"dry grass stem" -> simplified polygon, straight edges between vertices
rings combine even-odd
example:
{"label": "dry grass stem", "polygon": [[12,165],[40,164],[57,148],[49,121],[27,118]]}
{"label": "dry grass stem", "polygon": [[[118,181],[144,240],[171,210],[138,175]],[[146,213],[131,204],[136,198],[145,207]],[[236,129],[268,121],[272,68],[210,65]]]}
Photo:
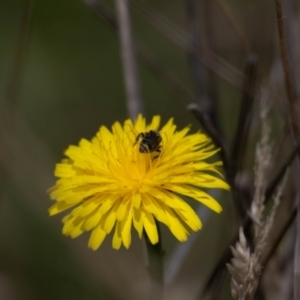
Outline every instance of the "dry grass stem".
{"label": "dry grass stem", "polygon": [[130,117],[134,119],[137,115],[143,111],[143,103],[141,98],[140,89],[139,78],[137,72],[137,65],[135,57],[135,51],[131,27],[129,12],[129,5],[127,0],[115,0],[116,11],[118,28],[119,32],[121,48],[121,55],[123,67],[124,76],[126,92],[126,101],[128,113]]}
{"label": "dry grass stem", "polygon": [[263,214],[264,210],[265,194],[267,186],[268,176],[268,172],[270,171],[272,159],[272,149],[270,141],[271,126],[267,116],[270,109],[267,99],[269,98],[268,92],[264,89],[261,96],[261,108],[260,117],[262,122],[261,137],[260,141],[256,148],[256,152],[255,159],[256,159],[254,171],[255,173],[255,190],[253,200],[251,206],[250,212],[250,216],[253,221],[255,233],[255,237],[258,237],[262,227],[263,227]]}
{"label": "dry grass stem", "polygon": [[255,178],[255,191],[249,214],[253,222],[254,230],[254,248],[252,252],[247,245],[247,241],[242,227],[240,228],[239,235],[239,239],[235,246],[231,248],[233,256],[230,264],[226,264],[231,276],[231,290],[233,298],[239,300],[252,300],[258,285],[263,266],[262,265],[264,253],[268,242],[268,237],[273,225],[275,214],[281,199],[285,178],[274,196],[274,202],[269,214],[265,217],[265,204],[264,206],[268,177],[272,162],[272,148],[270,140],[271,126],[268,116],[270,109],[268,98],[269,100],[268,90],[263,90],[261,97],[261,111],[260,115],[262,123],[261,137],[256,149]]}

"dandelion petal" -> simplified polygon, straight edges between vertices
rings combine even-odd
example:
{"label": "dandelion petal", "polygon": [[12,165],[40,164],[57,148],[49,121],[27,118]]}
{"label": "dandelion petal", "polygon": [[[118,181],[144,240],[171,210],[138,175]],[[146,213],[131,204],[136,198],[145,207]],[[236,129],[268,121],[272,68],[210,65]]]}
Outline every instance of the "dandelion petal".
{"label": "dandelion petal", "polygon": [[106,237],[106,233],[100,225],[99,225],[95,228],[94,228],[91,234],[88,245],[91,249],[96,250],[97,250],[102,243],[105,237]]}
{"label": "dandelion petal", "polygon": [[148,237],[152,244],[156,244],[158,241],[158,234],[156,225],[153,217],[151,213],[145,212],[145,217],[143,221],[144,223],[144,227]]}

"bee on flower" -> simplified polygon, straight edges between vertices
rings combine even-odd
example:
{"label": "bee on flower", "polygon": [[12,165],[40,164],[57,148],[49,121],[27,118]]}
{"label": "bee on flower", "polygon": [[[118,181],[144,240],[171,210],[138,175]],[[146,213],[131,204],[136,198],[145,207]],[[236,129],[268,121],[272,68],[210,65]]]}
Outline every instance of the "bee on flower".
{"label": "bee on flower", "polygon": [[160,144],[162,140],[161,136],[159,132],[154,130],[150,130],[149,132],[142,132],[138,134],[135,142],[134,145],[138,142],[141,137],[142,139],[139,145],[139,151],[142,153],[161,152],[161,146]]}
{"label": "bee on flower", "polygon": [[49,191],[51,199],[57,202],[48,210],[51,216],[67,210],[70,212],[63,218],[63,233],[74,238],[86,231],[91,231],[89,242],[89,247],[95,250],[101,245],[107,235],[114,231],[112,243],[113,248],[118,249],[123,245],[128,249],[131,243],[132,224],[141,239],[144,230],[152,244],[157,243],[159,239],[156,222],[164,223],[179,241],[186,241],[189,234],[201,228],[201,221],[194,211],[180,196],[187,196],[205,205],[214,211],[220,213],[222,209],[219,203],[202,189],[209,188],[229,189],[228,184],[221,178],[218,167],[222,165],[220,161],[213,163],[205,162],[206,159],[214,155],[218,150],[211,145],[211,140],[203,133],[188,134],[189,126],[178,132],[172,118],[160,129],[160,116],[154,116],[151,123],[147,125],[145,119],[140,114],[134,123],[128,119],[122,125],[118,122],[114,123],[111,131],[104,126],[101,127],[95,137],[90,141],[82,139],[77,147],[72,145],[65,151],[66,158],[56,165],[55,174],[58,179],[53,187]]}

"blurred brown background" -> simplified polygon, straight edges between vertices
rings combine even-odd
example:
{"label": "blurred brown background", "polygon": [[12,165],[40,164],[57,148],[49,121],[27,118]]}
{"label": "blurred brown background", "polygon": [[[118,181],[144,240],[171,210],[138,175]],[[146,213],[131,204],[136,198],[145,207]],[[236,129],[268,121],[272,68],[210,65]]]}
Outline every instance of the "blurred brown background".
{"label": "blurred brown background", "polygon": [[[82,137],[91,138],[102,124],[109,126],[117,120],[122,122],[127,116],[125,94],[118,36],[115,29],[104,18],[107,12],[115,13],[113,1],[101,1],[101,9],[97,12],[92,4],[81,0],[0,0],[0,201],[0,300],[31,299],[92,299],[147,299],[150,285],[146,267],[144,243],[138,239],[135,232],[130,250],[113,251],[109,237],[96,252],[87,248],[88,233],[72,241],[61,234],[61,215],[51,218],[46,211],[52,203],[45,191],[55,183],[53,173],[55,163],[61,159],[64,150],[70,144],[76,144]],[[279,99],[284,94],[281,67],[278,52],[274,2],[270,0],[220,1],[195,1],[197,8],[196,14],[200,55],[205,67],[201,67],[204,74],[208,94],[215,99],[217,119],[224,137],[230,143],[234,138],[241,98],[241,85],[247,60],[253,52],[258,59],[260,68],[258,80],[272,80],[274,99]],[[191,67],[190,44],[191,17],[188,10],[188,1],[163,1],[130,0],[131,19],[134,35],[145,51],[138,58],[138,71],[146,115],[149,119],[155,114],[160,114],[164,123],[173,116],[179,128],[191,123],[193,132],[200,128],[199,123],[185,107],[198,97]],[[228,193],[214,192],[225,210],[219,216],[193,203],[202,218],[203,230],[191,236],[192,242],[190,247],[182,248],[168,230],[163,229],[163,241],[168,299],[195,299],[221,252],[226,247],[234,227],[235,213]],[[259,123],[257,111],[252,114],[251,136],[244,165],[244,176],[251,179],[254,155],[253,151]],[[275,108],[274,117],[275,136],[281,134],[285,115],[285,107],[278,101]],[[297,34],[297,9],[292,9],[297,1],[286,1],[286,11],[295,31],[290,33],[291,38]],[[177,267],[179,251],[187,251]],[[230,299],[228,286],[225,292],[222,299]],[[293,44],[296,53],[297,45]]]}

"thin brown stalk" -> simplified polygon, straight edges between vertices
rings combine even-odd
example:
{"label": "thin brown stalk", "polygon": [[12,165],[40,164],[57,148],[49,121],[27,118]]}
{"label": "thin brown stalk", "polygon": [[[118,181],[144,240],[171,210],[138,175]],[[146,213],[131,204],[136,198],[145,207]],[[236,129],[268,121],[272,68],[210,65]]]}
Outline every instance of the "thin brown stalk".
{"label": "thin brown stalk", "polygon": [[[216,38],[214,27],[214,22],[215,12],[213,8],[214,4],[211,0],[206,0],[203,2],[202,13],[201,15],[203,20],[202,25],[204,29],[205,41],[208,47],[211,51],[206,51],[206,59],[209,63],[212,59],[212,51],[216,52],[217,47]],[[214,73],[207,67],[206,75],[206,79],[207,93],[209,98],[213,103],[214,107],[218,107],[218,104],[220,100],[218,96],[217,90],[218,82]],[[219,129],[219,124],[216,124]]]}
{"label": "thin brown stalk", "polygon": [[[285,37],[284,17],[282,7],[281,0],[275,0],[276,11],[280,50],[282,63],[283,64],[285,85],[288,101],[289,119],[294,138],[297,143],[300,139],[299,123],[299,117],[297,108],[295,102],[295,88],[292,84],[292,75],[291,68],[289,64],[286,36]],[[300,300],[300,284],[299,286],[300,278],[300,212],[300,195],[298,191],[296,198],[296,203],[298,212],[297,217],[297,225],[294,262],[294,300]],[[299,174],[300,162],[300,153],[298,156],[298,172]]]}
{"label": "thin brown stalk", "polygon": [[187,106],[188,111],[190,111],[196,118],[204,129],[212,139],[215,146],[220,149],[220,155],[223,163],[224,169],[225,177],[232,189],[231,198],[232,196],[232,201],[238,210],[242,215],[242,211],[239,199],[237,197],[237,192],[235,188],[234,179],[231,165],[232,165],[231,161],[226,148],[225,142],[218,129],[210,116],[202,108],[199,104],[193,103]]}
{"label": "thin brown stalk", "polygon": [[[295,65],[299,64],[300,56],[300,50],[299,27],[300,23],[299,14],[299,0],[292,0],[290,1],[285,1],[282,3],[283,7],[283,11],[288,18],[285,18],[285,22],[287,30],[286,29],[287,39],[287,47],[289,58],[291,65]],[[293,68],[294,75],[292,84],[294,88],[295,95],[295,99],[300,99],[300,72],[299,68]]]}
{"label": "thin brown stalk", "polygon": [[250,118],[254,99],[255,83],[256,72],[257,64],[257,57],[251,54],[248,58],[244,74],[244,78],[243,85],[238,124],[237,124],[231,151],[231,157],[233,172],[236,173],[241,166],[242,158],[246,144],[249,128]]}
{"label": "thin brown stalk", "polygon": [[123,68],[126,92],[126,100],[128,113],[130,118],[135,119],[139,113],[143,112],[143,105],[140,93],[140,89],[139,80],[137,72],[137,68],[135,56],[134,44],[131,27],[130,20],[129,9],[129,5],[127,0],[115,0],[116,11],[117,13],[118,27],[121,46],[121,53]]}
{"label": "thin brown stalk", "polygon": [[[147,22],[161,34],[163,35],[182,50],[187,51],[189,50],[188,46],[188,42],[189,38],[187,33],[181,28],[173,22],[171,22],[167,17],[161,17],[161,15],[144,2],[143,4],[139,1],[135,0],[131,0],[133,4],[137,7]],[[241,72],[234,67],[230,64],[220,57],[210,49],[205,51],[211,51],[210,60],[207,60],[205,56],[201,57],[198,56],[197,59],[206,67],[211,70],[219,76],[224,80],[239,89],[242,87],[240,83],[242,76]]]}
{"label": "thin brown stalk", "polygon": [[211,118],[214,123],[214,109],[213,104],[208,97],[207,92],[205,78],[205,71],[203,67],[198,60],[198,56],[202,55],[201,39],[200,32],[200,28],[198,12],[198,4],[196,0],[186,0],[187,14],[189,22],[190,31],[189,45],[187,53],[191,72],[191,76],[194,82],[198,97],[198,102],[207,115]]}
{"label": "thin brown stalk", "polygon": [[[197,98],[195,94],[184,85],[180,79],[176,76],[167,68],[164,65],[137,37],[136,40],[136,52],[141,62],[152,75],[161,83],[167,88],[172,95],[180,100],[185,105],[191,102],[195,102]],[[116,33],[117,27],[117,21],[114,14],[110,8],[101,1],[93,0],[86,0],[86,2],[92,10],[112,28]]]}
{"label": "thin brown stalk", "polygon": [[192,103],[187,106],[187,108],[196,118],[203,127],[204,129],[212,139],[216,147],[221,149],[221,154],[222,160],[224,164],[225,173],[228,178],[230,177],[229,172],[229,164],[227,154],[226,152],[224,143],[223,138],[218,131],[212,122],[211,118],[208,116],[206,114],[199,105],[195,103]]}
{"label": "thin brown stalk", "polygon": [[242,42],[243,45],[248,55],[249,54],[253,51],[252,49],[252,46],[247,37],[247,36],[238,20],[233,11],[231,7],[229,6],[228,1],[226,2],[223,0],[218,0],[217,2],[224,13],[226,17],[232,26],[236,34]]}
{"label": "thin brown stalk", "polygon": [[266,267],[269,261],[275,253],[277,249],[283,238],[291,226],[294,222],[297,215],[297,210],[298,209],[294,208],[288,217],[287,220],[280,231],[276,239],[273,244],[270,248],[267,254],[264,259],[263,265]]}
{"label": "thin brown stalk", "polygon": [[295,246],[294,263],[294,300],[299,300],[300,298],[300,284],[299,286],[300,278],[300,212],[299,214],[300,208],[300,198],[299,191],[298,191],[296,196],[297,210],[298,211],[296,221],[296,229],[297,227],[296,234],[296,241]]}
{"label": "thin brown stalk", "polygon": [[284,73],[285,87],[288,98],[289,103],[289,107],[292,119],[291,118],[292,126],[293,130],[298,132],[297,137],[299,134],[297,126],[297,123],[293,123],[293,117],[297,117],[296,116],[292,111],[292,109],[294,105],[294,93],[292,83],[291,73],[288,56],[285,33],[284,22],[283,24],[284,17],[282,9],[281,0],[275,0],[277,18],[277,22],[279,39],[279,43],[282,63],[283,65]]}
{"label": "thin brown stalk", "polygon": [[[250,56],[245,73],[245,77],[243,87],[243,93],[242,104],[239,121],[237,128],[236,137],[232,149],[231,156],[227,151],[223,138],[214,119],[206,110],[202,108],[201,104],[191,104],[187,106],[188,110],[192,112],[208,134],[212,137],[214,144],[221,149],[220,153],[224,166],[224,170],[226,178],[232,189],[231,195],[233,200],[233,202],[242,218],[245,216],[245,210],[242,204],[246,202],[241,200],[243,197],[236,187],[235,180],[237,168],[237,161],[241,160],[243,152],[245,146],[241,141],[242,137],[247,135],[249,125],[247,121],[251,112],[251,109],[254,98],[255,69],[256,63],[256,59],[254,56]],[[244,146],[240,149],[239,145],[243,145]],[[243,140],[244,144],[245,144],[247,140]]]}

